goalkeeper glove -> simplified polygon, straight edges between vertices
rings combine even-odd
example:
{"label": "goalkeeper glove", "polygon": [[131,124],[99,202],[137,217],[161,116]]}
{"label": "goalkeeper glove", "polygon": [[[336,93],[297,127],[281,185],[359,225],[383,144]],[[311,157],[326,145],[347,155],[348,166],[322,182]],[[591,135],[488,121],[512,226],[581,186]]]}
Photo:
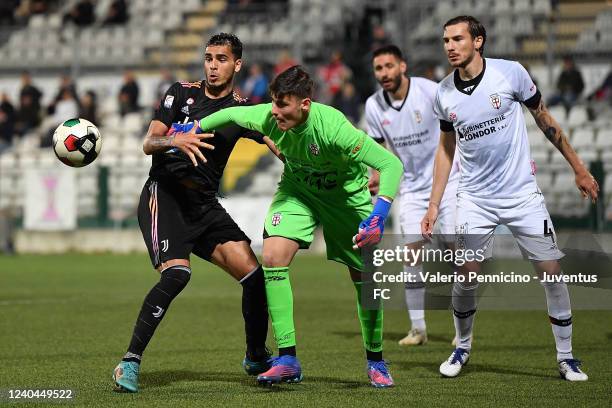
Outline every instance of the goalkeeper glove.
{"label": "goalkeeper glove", "polygon": [[[174,133],[187,133],[191,131],[193,127],[197,122],[195,121],[190,121],[192,122],[182,123],[172,123],[171,131],[172,129]],[[198,134],[203,133],[202,129],[198,127],[196,130],[197,135]]]}
{"label": "goalkeeper glove", "polygon": [[384,230],[384,222],[388,214],[391,207],[391,203],[381,198],[378,198],[371,214],[359,224],[358,234],[353,237],[354,249],[360,248],[366,246],[372,246],[377,244],[381,241]]}

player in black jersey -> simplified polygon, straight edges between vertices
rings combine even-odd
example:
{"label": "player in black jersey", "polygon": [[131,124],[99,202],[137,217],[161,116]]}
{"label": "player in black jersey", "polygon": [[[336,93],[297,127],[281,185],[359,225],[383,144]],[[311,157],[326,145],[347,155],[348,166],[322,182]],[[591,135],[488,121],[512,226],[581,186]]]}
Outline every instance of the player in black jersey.
{"label": "player in black jersey", "polygon": [[116,389],[120,391],[137,392],[139,367],[142,354],[173,299],[180,293],[190,279],[191,273],[189,257],[192,253],[220,267],[243,285],[242,308],[245,325],[247,349],[243,365],[248,374],[254,375],[267,370],[269,354],[265,346],[268,324],[268,317],[263,272],[250,246],[250,241],[216,199],[220,180],[234,145],[240,137],[246,137],[268,145],[274,153],[278,153],[270,139],[256,132],[234,125],[219,130],[214,134],[195,134],[176,132],[178,124],[187,120],[198,120],[225,107],[247,104],[233,89],[234,76],[241,68],[242,44],[235,35],[222,33],[211,37],[206,45],[204,66],[207,79],[197,82],[178,82],[172,85],[163,97],[148,130],[143,147],[145,154],[154,156],[149,177],[143,189],[138,210],[139,224],[153,264],[162,277],[146,297],[136,323],[128,351],[113,373]]}

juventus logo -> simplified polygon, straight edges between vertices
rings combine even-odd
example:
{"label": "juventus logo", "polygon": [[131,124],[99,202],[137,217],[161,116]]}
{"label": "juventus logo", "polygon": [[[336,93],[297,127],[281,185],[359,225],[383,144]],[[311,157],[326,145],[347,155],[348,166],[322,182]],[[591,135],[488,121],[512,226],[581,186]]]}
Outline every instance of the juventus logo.
{"label": "juventus logo", "polygon": [[169,240],[167,239],[161,241],[162,247],[162,252],[167,252],[167,251],[169,247]]}
{"label": "juventus logo", "polygon": [[156,306],[157,311],[151,314],[156,318],[160,318],[163,315],[164,311],[164,309],[158,306]]}

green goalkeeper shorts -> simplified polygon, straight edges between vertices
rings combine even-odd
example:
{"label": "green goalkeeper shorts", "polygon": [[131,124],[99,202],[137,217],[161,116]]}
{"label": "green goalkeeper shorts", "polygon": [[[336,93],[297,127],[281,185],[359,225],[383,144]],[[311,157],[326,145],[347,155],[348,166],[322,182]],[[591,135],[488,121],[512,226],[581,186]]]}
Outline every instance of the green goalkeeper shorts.
{"label": "green goalkeeper shorts", "polygon": [[364,266],[360,250],[353,250],[352,237],[357,233],[360,222],[369,216],[373,208],[369,191],[366,186],[358,192],[348,196],[344,193],[334,195],[327,193],[317,196],[307,191],[299,191],[282,183],[274,197],[265,219],[264,238],[276,236],[284,237],[297,242],[303,250],[308,248],[312,242],[315,228],[320,225],[323,229],[327,253],[327,259],[336,261],[363,272]]}

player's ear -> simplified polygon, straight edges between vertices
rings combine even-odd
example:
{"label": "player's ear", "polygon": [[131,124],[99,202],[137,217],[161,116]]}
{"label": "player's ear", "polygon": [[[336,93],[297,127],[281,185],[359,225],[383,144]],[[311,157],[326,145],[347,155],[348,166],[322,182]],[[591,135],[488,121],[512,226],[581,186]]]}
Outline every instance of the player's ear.
{"label": "player's ear", "polygon": [[483,44],[483,37],[481,36],[477,36],[474,41],[475,48],[476,50],[480,50],[482,48]]}
{"label": "player's ear", "polygon": [[235,66],[234,70],[236,74],[237,73],[240,71],[242,65],[242,61],[241,59],[237,59],[235,62]]}
{"label": "player's ear", "polygon": [[400,61],[400,69],[402,74],[406,74],[407,70],[407,65],[405,61]]}
{"label": "player's ear", "polygon": [[311,102],[312,102],[310,98],[303,98],[300,104],[300,109],[305,112],[307,112],[310,110]]}

